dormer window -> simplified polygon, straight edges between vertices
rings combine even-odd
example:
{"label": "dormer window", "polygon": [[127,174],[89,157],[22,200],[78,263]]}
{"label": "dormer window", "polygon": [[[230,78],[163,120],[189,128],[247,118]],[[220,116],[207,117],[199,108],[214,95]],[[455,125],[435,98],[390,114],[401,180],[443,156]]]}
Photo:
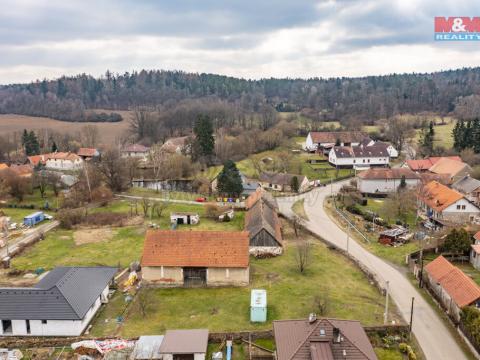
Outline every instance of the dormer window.
{"label": "dormer window", "polygon": [[321,328],[320,331],[320,336],[326,336],[326,334],[325,329]]}

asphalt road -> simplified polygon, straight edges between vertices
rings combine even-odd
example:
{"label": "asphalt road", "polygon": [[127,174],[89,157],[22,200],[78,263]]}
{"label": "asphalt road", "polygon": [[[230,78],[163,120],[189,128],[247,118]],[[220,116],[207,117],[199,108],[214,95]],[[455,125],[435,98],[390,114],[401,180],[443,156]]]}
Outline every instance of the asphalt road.
{"label": "asphalt road", "polygon": [[[409,323],[412,297],[416,298],[414,304],[413,331],[427,359],[432,360],[462,360],[467,358],[460,347],[450,333],[447,327],[435,311],[422,297],[418,291],[401,271],[371,253],[355,241],[350,238],[349,243],[349,254],[367,268],[378,280],[381,285],[389,282],[390,294],[405,322]],[[285,216],[289,217],[293,215],[291,207],[296,200],[304,198],[305,211],[310,219],[304,226],[338,248],[346,250],[347,246],[347,235],[326,213],[323,206],[325,198],[340,188],[344,182],[315,189],[310,192],[294,197],[277,198],[280,210]]]}

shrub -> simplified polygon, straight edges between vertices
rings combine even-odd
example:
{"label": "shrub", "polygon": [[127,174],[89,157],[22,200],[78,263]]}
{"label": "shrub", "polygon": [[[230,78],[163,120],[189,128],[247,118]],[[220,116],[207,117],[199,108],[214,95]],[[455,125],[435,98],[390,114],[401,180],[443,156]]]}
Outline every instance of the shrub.
{"label": "shrub", "polygon": [[400,343],[399,346],[400,353],[401,352],[405,354],[408,352],[408,345],[405,343]]}
{"label": "shrub", "polygon": [[61,226],[66,229],[70,229],[75,225],[81,223],[84,217],[84,213],[82,209],[73,209],[71,210],[65,210],[58,213],[57,218],[60,222]]}
{"label": "shrub", "polygon": [[213,204],[206,204],[205,207],[205,215],[207,218],[216,219],[217,219],[220,214],[221,216],[222,211],[217,205]]}

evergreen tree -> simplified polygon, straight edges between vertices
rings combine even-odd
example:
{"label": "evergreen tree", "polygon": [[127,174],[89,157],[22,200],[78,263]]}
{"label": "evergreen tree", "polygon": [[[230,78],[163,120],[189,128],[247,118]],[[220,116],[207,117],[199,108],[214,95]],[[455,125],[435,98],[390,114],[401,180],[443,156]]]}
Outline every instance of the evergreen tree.
{"label": "evergreen tree", "polygon": [[299,185],[300,187],[299,181],[297,176],[293,176],[291,180],[291,188],[294,192],[298,192],[299,190]]}
{"label": "evergreen tree", "polygon": [[205,115],[199,115],[193,129],[195,135],[194,150],[193,154],[195,159],[203,158],[207,158],[214,154],[215,141],[213,135],[213,127],[212,122],[209,116]]}
{"label": "evergreen tree", "polygon": [[470,236],[466,230],[462,228],[458,229],[454,228],[450,232],[445,238],[444,247],[445,250],[456,254],[463,254],[468,252],[472,243]]}
{"label": "evergreen tree", "polygon": [[399,187],[399,190],[404,189],[405,189],[407,185],[406,180],[406,179],[405,175],[402,175]]}
{"label": "evergreen tree", "polygon": [[430,122],[430,123],[428,128],[423,128],[422,131],[422,138],[421,142],[422,150],[423,154],[428,156],[432,155],[434,148],[434,136],[435,134],[433,122]]}
{"label": "evergreen tree", "polygon": [[57,152],[58,150],[58,149],[57,145],[55,141],[53,141],[51,149],[52,152]]}
{"label": "evergreen tree", "polygon": [[235,163],[231,160],[227,160],[224,164],[224,166],[217,178],[217,189],[220,194],[225,195],[236,197],[239,197],[243,191],[243,186],[242,181],[239,170],[237,168]]}

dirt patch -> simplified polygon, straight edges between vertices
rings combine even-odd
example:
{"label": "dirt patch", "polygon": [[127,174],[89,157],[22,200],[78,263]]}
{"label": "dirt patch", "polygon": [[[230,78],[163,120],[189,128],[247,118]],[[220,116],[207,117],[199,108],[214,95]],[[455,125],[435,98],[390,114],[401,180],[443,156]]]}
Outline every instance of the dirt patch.
{"label": "dirt patch", "polygon": [[76,245],[79,245],[91,243],[96,243],[112,239],[115,234],[115,231],[109,228],[100,228],[98,229],[86,229],[78,230],[74,232],[74,241]]}

